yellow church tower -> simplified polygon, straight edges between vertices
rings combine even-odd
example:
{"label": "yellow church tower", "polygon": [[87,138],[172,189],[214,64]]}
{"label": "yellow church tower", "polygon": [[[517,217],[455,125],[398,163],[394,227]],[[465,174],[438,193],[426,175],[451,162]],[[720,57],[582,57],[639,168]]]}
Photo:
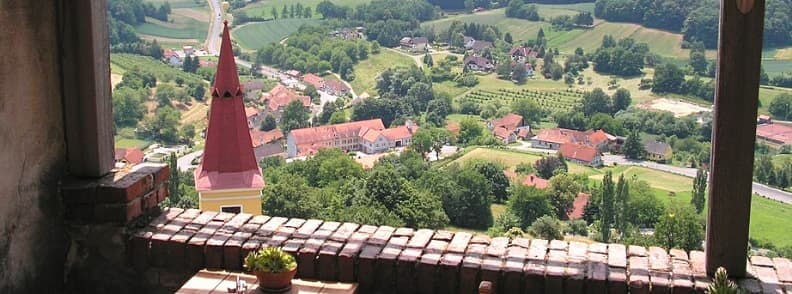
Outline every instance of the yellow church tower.
{"label": "yellow church tower", "polygon": [[240,84],[231,44],[227,22],[225,21],[218,65],[214,83],[211,91],[212,99],[203,158],[201,163],[194,173],[196,189],[199,194],[199,206],[201,210],[206,210],[236,213],[242,212],[257,215],[261,215],[261,192],[265,185],[261,170],[256,161],[244,109],[243,94]]}

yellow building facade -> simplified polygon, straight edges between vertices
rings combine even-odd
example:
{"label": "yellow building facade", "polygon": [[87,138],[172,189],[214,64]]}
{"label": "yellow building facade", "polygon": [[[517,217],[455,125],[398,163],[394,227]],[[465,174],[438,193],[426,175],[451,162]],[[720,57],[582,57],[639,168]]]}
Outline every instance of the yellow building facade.
{"label": "yellow building facade", "polygon": [[219,190],[199,192],[199,209],[206,211],[214,211],[234,213],[245,213],[255,215],[261,215],[262,208],[261,203],[261,190],[251,189],[231,189],[227,190]]}

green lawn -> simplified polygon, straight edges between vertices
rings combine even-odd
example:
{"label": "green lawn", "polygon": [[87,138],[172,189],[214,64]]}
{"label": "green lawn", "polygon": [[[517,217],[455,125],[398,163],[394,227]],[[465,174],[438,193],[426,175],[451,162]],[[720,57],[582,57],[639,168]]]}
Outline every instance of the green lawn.
{"label": "green lawn", "polygon": [[[322,2],[322,0],[268,0],[255,3],[241,9],[249,16],[256,16],[270,18],[272,17],[271,11],[274,6],[277,10],[278,16],[279,18],[284,5],[290,6],[298,2],[304,6],[311,7],[313,16],[315,18],[320,18],[321,14],[317,13],[315,8],[318,3]],[[361,4],[368,4],[371,0],[331,0],[332,3],[343,6],[355,7]]]}
{"label": "green lawn", "polygon": [[126,138],[116,137],[115,140],[115,148],[133,148],[137,147],[142,149],[148,146],[151,142],[143,140],[137,139]]}
{"label": "green lawn", "polygon": [[470,90],[470,88],[458,86],[455,81],[445,81],[438,83],[433,83],[433,89],[437,92],[442,92],[448,94],[453,98],[456,98]]}
{"label": "green lawn", "polygon": [[411,58],[393,51],[382,48],[378,54],[370,55],[368,59],[359,62],[354,68],[354,72],[356,79],[350,83],[357,94],[367,93],[372,96],[377,96],[375,88],[376,82],[376,77],[387,68],[402,66],[409,66],[415,63]]}
{"label": "green lawn", "polygon": [[148,17],[146,18],[146,22],[140,25],[135,28],[138,33],[155,37],[161,37],[171,39],[192,39],[201,41],[206,38],[209,24],[186,16],[175,14],[170,15],[171,22],[164,22]]}
{"label": "green lawn", "polygon": [[[473,160],[484,160],[498,162],[508,169],[512,168],[521,163],[528,163],[532,164],[536,161],[542,158],[542,155],[532,153],[516,151],[504,149],[495,149],[482,147],[471,150],[462,156],[453,161],[456,163],[464,163]],[[570,172],[575,173],[584,173],[588,174],[597,172],[595,169],[571,163],[568,163]]]}
{"label": "green lawn", "polygon": [[789,221],[792,217],[792,205],[785,204],[755,195],[752,198],[751,210],[750,231],[749,236],[754,239],[773,242],[777,247],[792,246],[792,235],[789,231],[790,226]]}
{"label": "green lawn", "polygon": [[787,93],[792,94],[792,89],[787,88],[783,88],[762,86],[759,90],[759,97],[761,104],[760,109],[759,107],[759,112],[765,114],[769,114],[768,108],[771,103],[776,96],[783,93]]}
{"label": "green lawn", "polygon": [[170,66],[160,61],[147,56],[118,53],[119,54],[113,53],[111,56],[111,70],[115,73],[122,73],[132,68],[136,67],[154,74],[159,82],[161,81],[168,82],[173,80],[177,77],[181,77],[187,82],[205,82],[200,76],[193,74],[183,72],[181,69]]}
{"label": "green lawn", "polygon": [[232,35],[237,42],[245,49],[252,50],[257,50],[271,43],[278,42],[289,35],[297,31],[302,25],[316,25],[321,23],[321,20],[309,19],[278,19],[280,20],[252,23],[243,25],[232,30]]}
{"label": "green lawn", "polygon": [[[671,191],[676,193],[688,191],[692,190],[692,178],[688,178],[683,176],[636,166],[618,166],[616,167],[603,170],[602,172],[609,170],[613,172],[613,178],[618,179],[622,174],[627,179],[634,177],[646,181],[653,187],[667,191]],[[602,180],[603,174],[589,176],[593,180],[598,181]]]}

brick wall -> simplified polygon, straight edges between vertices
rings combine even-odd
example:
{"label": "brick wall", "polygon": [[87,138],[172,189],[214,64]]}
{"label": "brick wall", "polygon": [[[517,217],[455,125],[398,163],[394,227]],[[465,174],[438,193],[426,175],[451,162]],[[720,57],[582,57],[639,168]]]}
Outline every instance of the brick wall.
{"label": "brick wall", "polygon": [[[146,272],[149,283],[172,290],[201,268],[241,271],[245,254],[262,247],[277,246],[296,256],[298,263],[298,277],[360,283],[361,293],[477,293],[481,281],[492,281],[493,293],[702,293],[708,284],[704,268],[704,253],[699,251],[666,250],[655,247],[648,248],[610,244],[499,238],[460,232],[422,230],[276,217],[221,213],[195,210],[167,209],[160,216],[132,235],[129,246],[130,261],[136,270]],[[792,293],[792,262],[783,258],[753,257],[747,265],[753,277],[739,282],[751,292]]]}

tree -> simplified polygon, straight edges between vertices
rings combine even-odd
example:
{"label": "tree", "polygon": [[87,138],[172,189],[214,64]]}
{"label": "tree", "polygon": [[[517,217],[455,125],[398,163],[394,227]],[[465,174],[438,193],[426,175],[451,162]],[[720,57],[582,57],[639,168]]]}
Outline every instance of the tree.
{"label": "tree", "polygon": [[537,160],[534,164],[534,168],[537,172],[540,177],[547,179],[551,178],[559,169],[563,170],[563,165],[559,158],[554,156],[547,156]]}
{"label": "tree", "polygon": [[552,214],[553,210],[552,206],[547,197],[544,191],[531,187],[520,185],[515,185],[511,190],[511,196],[510,196],[507,204],[508,208],[508,212],[516,216],[520,221],[520,227],[525,228],[527,227],[540,217]]}
{"label": "tree", "polygon": [[139,131],[149,138],[161,141],[168,144],[173,144],[178,142],[178,132],[177,127],[181,118],[180,112],[171,106],[164,106],[157,109],[154,116],[145,118]]}
{"label": "tree", "polygon": [[665,63],[667,64],[662,64],[656,67],[652,91],[656,93],[682,93],[682,86],[685,80],[683,71],[673,63]]}
{"label": "tree", "polygon": [[536,104],[533,100],[526,98],[522,99],[518,99],[513,101],[511,106],[511,110],[515,113],[523,117],[526,123],[533,125],[539,122],[542,118],[544,114],[540,106]]}
{"label": "tree", "polygon": [[665,248],[680,248],[687,251],[699,249],[704,238],[704,227],[698,218],[692,206],[686,205],[673,204],[667,208],[655,226],[654,239],[661,246]]}
{"label": "tree", "polygon": [[597,113],[592,116],[587,125],[587,129],[598,130],[603,130],[606,132],[611,134],[622,135],[624,132],[621,121],[618,120],[607,114],[601,113]]}
{"label": "tree", "polygon": [[262,121],[259,129],[262,131],[269,131],[275,129],[277,126],[275,117],[271,114],[267,114]]}
{"label": "tree", "polygon": [[143,103],[147,97],[147,91],[144,89],[135,89],[128,87],[122,87],[112,92],[113,108],[113,118],[114,124],[117,129],[124,126],[135,126],[144,115],[146,110]]}
{"label": "tree", "polygon": [[563,234],[561,230],[561,225],[559,220],[551,216],[546,215],[539,218],[529,227],[528,232],[535,237],[547,240],[563,240]]}
{"label": "tree", "polygon": [[504,36],[504,40],[506,43],[511,44],[513,43],[513,38],[511,34],[509,33],[511,32],[507,32]]}
{"label": "tree", "polygon": [[347,119],[346,114],[342,111],[338,111],[333,113],[328,121],[328,124],[338,124],[347,122]]}
{"label": "tree", "polygon": [[773,178],[774,166],[772,162],[772,159],[770,155],[765,154],[760,156],[756,164],[754,174],[758,182],[767,184],[770,183],[772,178]]}
{"label": "tree", "polygon": [[550,186],[548,190],[549,199],[554,209],[556,216],[561,219],[567,219],[567,213],[572,210],[574,200],[582,188],[575,180],[572,176],[565,174],[559,174],[550,178]]}
{"label": "tree", "polygon": [[629,190],[629,186],[628,182],[624,178],[624,174],[620,174],[613,201],[614,203],[614,225],[617,230],[623,234],[626,230],[628,221],[627,216],[627,210],[629,210],[628,201]]}
{"label": "tree", "polygon": [[433,58],[429,53],[424,54],[423,63],[427,65],[429,67],[433,67],[434,63]]}
{"label": "tree", "polygon": [[619,111],[625,110],[630,106],[631,102],[631,96],[629,90],[623,88],[619,88],[614,94],[612,98],[612,109],[611,113],[614,114]]}
{"label": "tree", "polygon": [[663,213],[665,206],[656,196],[652,188],[647,182],[635,179],[630,181],[628,198],[626,206],[628,209],[624,210],[626,219],[637,228],[649,228],[653,227]]}
{"label": "tree", "polygon": [[645,150],[640,138],[640,133],[636,130],[631,130],[622,148],[623,155],[629,159],[641,159],[645,152]]}
{"label": "tree", "polygon": [[696,212],[700,214],[703,211],[706,199],[705,196],[707,188],[707,172],[703,168],[699,168],[693,183],[693,189],[692,193],[691,204],[696,210]]}
{"label": "tree", "polygon": [[[303,92],[305,95],[311,97],[311,101],[316,101],[320,98],[320,94],[317,90],[314,85],[308,83],[303,91]],[[320,103],[315,103],[318,104]]]}
{"label": "tree", "polygon": [[508,194],[507,190],[510,184],[508,179],[503,172],[504,168],[496,163],[489,161],[481,161],[473,163],[474,168],[487,179],[491,187],[491,192],[496,202],[501,203],[506,201]]}
{"label": "tree", "polygon": [[614,200],[615,193],[614,188],[614,184],[612,178],[612,174],[609,170],[603,177],[602,185],[600,191],[600,196],[601,202],[599,206],[600,212],[599,211],[600,233],[601,242],[610,242],[611,238],[611,230],[614,224],[615,207]]}
{"label": "tree", "polygon": [[431,129],[424,128],[420,128],[419,130],[414,133],[410,145],[411,148],[422,155],[422,157],[426,158],[426,153],[431,152],[432,148],[434,138],[433,138]]}
{"label": "tree", "polygon": [[289,11],[287,5],[284,4],[284,5],[281,11],[281,18],[289,18]]}
{"label": "tree", "polygon": [[784,120],[788,120],[792,119],[792,94],[787,93],[783,93],[776,96],[770,104],[768,110],[774,117]]}
{"label": "tree", "polygon": [[278,19],[278,14],[277,9],[273,6],[270,13],[273,19]]}
{"label": "tree", "polygon": [[176,97],[176,91],[174,87],[170,85],[166,84],[162,84],[157,87],[157,90],[155,96],[157,100],[159,107],[170,106],[172,98]]}
{"label": "tree", "polygon": [[271,183],[266,186],[262,192],[263,204],[263,212],[268,215],[285,217],[308,218],[315,216],[319,208],[318,203],[311,198],[311,189],[301,177],[284,177],[280,182],[273,184]]}
{"label": "tree", "polygon": [[298,100],[294,100],[287,105],[282,115],[281,120],[281,128],[284,133],[288,133],[290,130],[304,127],[309,119],[309,115],[306,111],[304,106],[302,102]]}
{"label": "tree", "polygon": [[591,92],[589,92],[583,95],[582,106],[582,112],[587,116],[591,116],[596,113],[611,113],[612,108],[610,98],[601,88],[596,88]]}
{"label": "tree", "polygon": [[472,119],[467,118],[460,121],[460,131],[458,137],[459,142],[464,145],[474,142],[475,140],[483,135],[484,131],[483,127],[479,123]]}
{"label": "tree", "polygon": [[447,171],[453,182],[453,187],[443,187],[438,184],[442,183],[437,178],[433,183],[436,189],[435,193],[442,196],[444,209],[452,224],[467,228],[474,228],[485,229],[492,225],[493,220],[490,208],[491,202],[491,187],[488,183],[487,179],[481,174],[469,167],[447,167]]}
{"label": "tree", "polygon": [[706,59],[704,44],[700,43],[695,43],[690,52],[689,55],[690,60],[689,63],[694,74],[702,75],[706,75],[707,70],[708,66],[708,62]]}

